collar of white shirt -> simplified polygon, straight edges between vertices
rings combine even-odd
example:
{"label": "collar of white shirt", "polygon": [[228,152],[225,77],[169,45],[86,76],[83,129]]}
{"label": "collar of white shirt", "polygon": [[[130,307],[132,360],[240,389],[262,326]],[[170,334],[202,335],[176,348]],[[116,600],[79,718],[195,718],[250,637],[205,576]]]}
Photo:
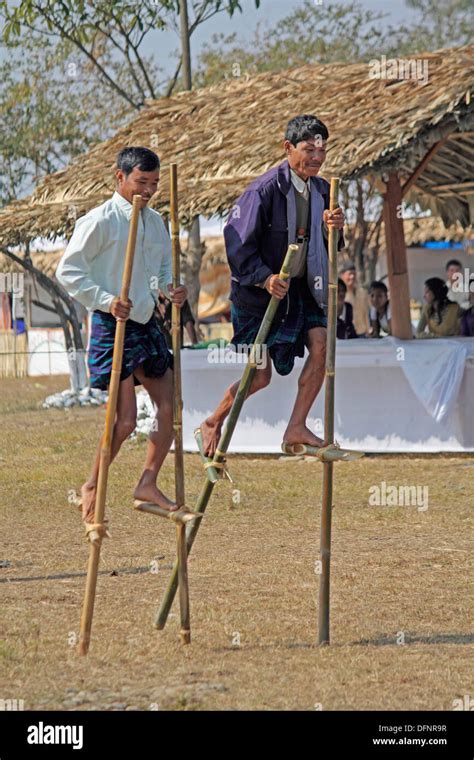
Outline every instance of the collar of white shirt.
{"label": "collar of white shirt", "polygon": [[290,167],[291,179],[292,183],[298,192],[306,199],[309,197],[310,189],[310,179],[304,180],[292,169]]}
{"label": "collar of white shirt", "polygon": [[[132,204],[125,198],[119,193],[115,191],[112,197],[112,201],[126,214],[127,218],[131,218]],[[142,209],[143,212],[146,209]]]}

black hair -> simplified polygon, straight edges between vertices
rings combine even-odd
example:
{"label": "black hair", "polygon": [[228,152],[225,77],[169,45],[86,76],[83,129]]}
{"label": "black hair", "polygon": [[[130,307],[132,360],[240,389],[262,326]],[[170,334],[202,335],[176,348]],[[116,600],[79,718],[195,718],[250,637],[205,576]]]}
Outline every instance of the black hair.
{"label": "black hair", "polygon": [[354,264],[350,263],[346,263],[339,272],[339,275],[341,275],[347,272],[352,271],[356,272],[356,268]]}
{"label": "black hair", "polygon": [[381,281],[373,281],[370,285],[369,289],[369,293],[370,293],[375,290],[379,290],[383,291],[388,297],[388,290],[386,284]]}
{"label": "black hair", "polygon": [[312,139],[317,135],[321,136],[323,140],[327,140],[329,136],[328,130],[324,123],[320,121],[316,116],[304,114],[295,117],[288,122],[285,134],[285,139],[288,140],[295,146],[300,142],[305,140]]}
{"label": "black hair", "polygon": [[345,282],[340,278],[338,278],[338,290],[341,289],[346,293],[347,291],[347,286]]}
{"label": "black hair", "polygon": [[127,178],[136,166],[141,170],[147,172],[155,171],[160,168],[160,161],[158,155],[149,149],[144,147],[125,147],[117,154],[117,168],[123,172]]}
{"label": "black hair", "polygon": [[456,259],[452,259],[448,261],[446,265],[446,271],[448,270],[450,266],[458,266],[462,269],[462,265],[460,261]]}
{"label": "black hair", "polygon": [[429,317],[436,315],[438,320],[438,324],[441,324],[442,320],[442,311],[444,310],[445,306],[451,303],[450,299],[447,296],[448,288],[441,278],[434,277],[426,280],[424,284],[434,295],[434,303],[430,304],[428,311]]}

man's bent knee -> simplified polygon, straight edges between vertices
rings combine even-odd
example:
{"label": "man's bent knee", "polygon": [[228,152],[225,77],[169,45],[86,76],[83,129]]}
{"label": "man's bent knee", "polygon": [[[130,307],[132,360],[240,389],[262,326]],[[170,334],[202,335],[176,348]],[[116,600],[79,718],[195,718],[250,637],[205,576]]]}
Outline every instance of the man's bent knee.
{"label": "man's bent knee", "polygon": [[124,440],[130,435],[134,432],[136,425],[136,419],[117,419],[115,426],[115,432],[120,439]]}

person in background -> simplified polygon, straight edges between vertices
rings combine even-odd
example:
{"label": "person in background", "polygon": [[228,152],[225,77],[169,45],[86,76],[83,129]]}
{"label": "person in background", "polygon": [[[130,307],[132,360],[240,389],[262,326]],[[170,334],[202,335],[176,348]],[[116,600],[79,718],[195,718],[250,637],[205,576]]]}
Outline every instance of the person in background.
{"label": "person in background", "polygon": [[448,297],[448,288],[444,282],[439,278],[434,277],[426,280],[425,285],[424,297],[426,302],[423,308],[419,323],[418,324],[416,334],[418,338],[431,337],[444,337],[458,335],[460,334],[460,320],[463,312],[459,304],[452,302]]}
{"label": "person in background", "polygon": [[364,336],[369,332],[369,297],[367,292],[363,287],[356,285],[356,267],[352,264],[346,264],[342,269],[340,273],[340,277],[344,282],[347,288],[345,301],[351,305],[353,309],[353,319],[355,328],[357,335]]}
{"label": "person in background", "polygon": [[358,337],[353,323],[353,312],[352,305],[345,301],[347,287],[342,279],[338,278],[337,318],[337,339],[353,339]]}
{"label": "person in background", "polygon": [[474,275],[472,275],[469,281],[470,289],[469,293],[470,305],[468,309],[464,313],[461,318],[461,335],[467,337],[474,337]]}
{"label": "person in background", "polygon": [[370,304],[369,314],[371,327],[370,332],[370,337],[375,338],[391,335],[391,315],[390,302],[388,298],[388,291],[386,285],[380,281],[373,281],[370,286],[369,292]]}
{"label": "person in background", "polygon": [[[158,301],[158,305],[156,314],[159,324],[163,331],[168,347],[172,349],[172,337],[171,333],[172,321],[172,301],[161,291],[159,291]],[[187,299],[181,308],[181,344],[183,344],[183,326],[187,332],[192,345],[196,345],[199,341],[197,335],[195,327],[195,319],[191,309]]]}
{"label": "person in background", "polygon": [[462,263],[455,259],[452,259],[446,263],[446,285],[448,289],[447,295],[450,301],[460,304],[458,305],[463,309],[470,309],[470,304],[468,286],[465,281]]}

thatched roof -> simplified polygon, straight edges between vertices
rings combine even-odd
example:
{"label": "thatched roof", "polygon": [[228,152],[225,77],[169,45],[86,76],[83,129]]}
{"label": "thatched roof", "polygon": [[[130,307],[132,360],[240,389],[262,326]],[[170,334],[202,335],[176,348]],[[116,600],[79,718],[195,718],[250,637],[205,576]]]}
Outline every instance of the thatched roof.
{"label": "thatched roof", "polygon": [[[49,251],[35,251],[31,253],[31,261],[35,268],[50,277],[53,277],[60,259],[64,251],[64,249]],[[25,268],[4,254],[0,253],[0,273],[17,272],[25,272]],[[21,259],[24,257],[24,252],[17,253]]]}
{"label": "thatched roof", "polygon": [[450,137],[417,178],[410,194],[442,217],[447,224],[459,220],[465,225],[470,223],[469,198],[473,198],[474,138],[474,108],[469,95],[474,86],[474,45],[418,55],[416,59],[428,63],[428,78],[423,84],[410,79],[370,79],[368,64],[313,64],[298,68],[239,79],[152,102],[114,136],[73,161],[68,168],[43,179],[29,198],[13,203],[0,213],[0,244],[15,244],[39,236],[50,237],[71,232],[75,218],[106,199],[112,193],[115,156],[124,145],[145,145],[160,152],[163,168],[160,190],[152,205],[166,213],[168,209],[168,163],[175,160],[179,165],[180,211],[184,223],[198,213],[208,216],[226,214],[247,183],[282,160],[282,135],[288,119],[297,113],[314,112],[330,127],[330,148],[323,175],[336,174],[347,179],[398,169],[406,179],[439,140]]}

